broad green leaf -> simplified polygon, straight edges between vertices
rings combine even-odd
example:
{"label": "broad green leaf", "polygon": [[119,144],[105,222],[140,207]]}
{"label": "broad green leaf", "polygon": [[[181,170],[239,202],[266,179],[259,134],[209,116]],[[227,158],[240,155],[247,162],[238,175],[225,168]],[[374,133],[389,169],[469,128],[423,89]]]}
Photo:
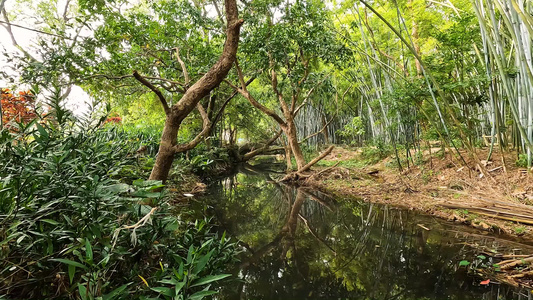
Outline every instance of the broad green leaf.
{"label": "broad green leaf", "polygon": [[107,187],[106,186],[106,190],[108,190],[115,193],[121,193],[126,192],[131,189],[129,185],[128,184],[120,183],[118,184],[111,185]]}
{"label": "broad green leaf", "polygon": [[181,290],[186,284],[186,280],[180,282],[175,285],[175,294],[176,296],[179,295],[179,294]]}
{"label": "broad green leaf", "polygon": [[80,296],[82,300],[86,300],[88,299],[87,296],[87,290],[85,286],[81,284],[78,284],[78,291]]}
{"label": "broad green leaf", "polygon": [[471,263],[470,262],[466,260],[462,260],[459,264],[459,266],[467,266]]}
{"label": "broad green leaf", "polygon": [[141,198],[157,198],[162,194],[158,192],[151,192],[143,190],[139,190],[141,191],[135,191],[137,192],[133,193],[133,196]]}
{"label": "broad green leaf", "polygon": [[213,249],[206,255],[201,257],[195,267],[193,271],[193,274],[198,274],[203,270],[210,259],[212,254],[214,251],[214,249]]}
{"label": "broad green leaf", "polygon": [[193,282],[193,283],[191,286],[191,287],[203,285],[216,281],[226,278],[231,276],[231,274],[222,274],[218,275],[209,275],[201,278]]}
{"label": "broad green leaf", "polygon": [[40,137],[46,140],[50,139],[49,138],[49,135],[45,128],[40,124],[38,123],[36,123],[37,130],[39,131]]}
{"label": "broad green leaf", "polygon": [[102,299],[105,300],[110,300],[114,299],[118,296],[122,299],[126,298],[124,294],[123,293],[126,289],[131,283],[127,283],[129,284],[125,284],[115,289],[109,293],[102,296]]}
{"label": "broad green leaf", "polygon": [[76,266],[72,265],[68,265],[68,269],[69,281],[71,285],[73,282],[74,277],[76,268]]}
{"label": "broad green leaf", "polygon": [[192,262],[192,259],[194,251],[194,247],[195,246],[191,245],[188,251],[187,258],[187,262],[188,264]]}
{"label": "broad green leaf", "polygon": [[92,262],[93,258],[93,253],[91,245],[88,238],[85,242],[86,252],[86,259],[90,262]]}

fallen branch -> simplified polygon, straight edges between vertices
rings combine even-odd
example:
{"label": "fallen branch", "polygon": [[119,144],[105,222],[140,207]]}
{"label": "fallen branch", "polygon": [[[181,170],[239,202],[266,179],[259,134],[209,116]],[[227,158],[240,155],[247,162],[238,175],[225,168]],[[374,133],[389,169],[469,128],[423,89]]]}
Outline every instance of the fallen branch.
{"label": "fallen branch", "polygon": [[529,264],[532,262],[533,262],[533,256],[531,256],[531,257],[519,259],[509,263],[505,264],[498,264],[502,270],[506,270],[520,265]]}
{"label": "fallen branch", "polygon": [[321,154],[314,159],[299,170],[295,172],[287,174],[281,181],[294,181],[300,179],[298,178],[303,178],[310,177],[309,175],[305,175],[302,173],[308,170],[315,164],[326,156],[330,154],[334,147],[335,146],[330,146]]}
{"label": "fallen branch", "polygon": [[149,223],[151,224],[151,217],[158,208],[159,207],[153,207],[150,211],[149,213],[148,213],[136,223],[132,225],[125,225],[116,229],[113,235],[113,244],[112,249],[115,247],[120,231],[124,229],[133,229],[132,234],[132,242],[135,246],[136,242],[136,236],[135,231],[146,224]]}
{"label": "fallen branch", "polygon": [[299,170],[296,172],[299,174],[308,170],[315,164],[321,160],[326,156],[330,154],[334,148],[333,144],[332,146],[328,147],[324,152],[307,164]]}
{"label": "fallen branch", "polygon": [[282,130],[280,129],[275,136],[268,140],[262,148],[257,149],[245,154],[243,157],[243,161],[247,161],[254,157],[267,151],[272,144],[277,140],[282,133]]}
{"label": "fallen branch", "polygon": [[309,179],[315,176],[318,176],[333,169],[339,165],[340,163],[340,161],[336,163],[332,166],[320,171],[320,172],[310,175],[307,179]]}

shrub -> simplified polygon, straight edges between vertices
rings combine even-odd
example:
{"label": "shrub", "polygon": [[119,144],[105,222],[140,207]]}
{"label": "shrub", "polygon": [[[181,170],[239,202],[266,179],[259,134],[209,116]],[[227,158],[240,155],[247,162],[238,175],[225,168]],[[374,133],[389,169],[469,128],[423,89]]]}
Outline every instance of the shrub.
{"label": "shrub", "polygon": [[12,93],[12,91],[6,88],[2,88],[0,91],[0,112],[1,122],[3,126],[11,127],[10,122],[23,123],[27,123],[37,118],[35,107],[35,97],[30,91],[21,91],[17,93]]}
{"label": "shrub", "polygon": [[87,299],[158,299],[202,298],[215,292],[210,289],[211,284],[228,276],[222,273],[226,265],[234,260],[236,246],[213,230],[208,220],[188,222],[173,214],[159,181],[120,180],[121,173],[128,169],[130,178],[135,176],[137,159],[133,154],[139,143],[127,140],[127,134],[114,127],[87,126],[66,131],[57,121],[41,124],[34,121],[16,131],[0,131],[0,259],[0,294],[19,299],[48,299],[52,298]]}

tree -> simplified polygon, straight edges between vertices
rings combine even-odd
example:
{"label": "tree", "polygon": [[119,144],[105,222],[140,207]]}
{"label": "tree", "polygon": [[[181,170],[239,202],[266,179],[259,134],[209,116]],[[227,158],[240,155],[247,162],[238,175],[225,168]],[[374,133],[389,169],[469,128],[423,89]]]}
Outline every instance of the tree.
{"label": "tree", "polygon": [[[201,99],[208,95],[210,91],[216,87],[225,78],[232,66],[236,58],[239,39],[240,30],[243,20],[238,18],[238,12],[236,0],[225,0],[225,5],[227,25],[226,34],[227,36],[223,51],[218,61],[208,70],[206,74],[190,87],[176,104],[169,106],[165,98],[153,88],[153,86],[148,85],[159,97],[164,108],[166,116],[165,126],[164,126],[158,155],[149,179],[162,180],[166,180],[170,170],[175,153],[187,149],[191,149],[199,143],[200,138],[196,138],[186,145],[177,145],[177,137],[178,131],[182,122],[192,111],[196,106],[199,109],[203,119],[207,121],[207,116],[205,112],[198,104]],[[142,82],[141,77],[134,71],[135,78]],[[146,85],[147,81],[142,83]],[[203,129],[206,130],[207,126]]]}
{"label": "tree", "polygon": [[[71,82],[81,86],[92,95],[105,101],[126,102],[140,93],[149,92],[156,96],[165,114],[165,120],[159,152],[149,179],[166,181],[176,153],[191,149],[201,142],[211,126],[207,111],[200,103],[225,77],[231,68],[236,56],[240,31],[243,20],[238,18],[238,8],[235,0],[225,0],[225,26],[222,19],[208,17],[204,7],[195,5],[187,1],[171,1],[142,2],[122,9],[119,4],[110,5],[97,1],[79,2],[78,12],[88,34],[75,45],[67,46],[59,42],[61,36],[40,39],[42,62],[25,61],[24,78],[31,82],[43,82],[51,74],[63,74]],[[204,123],[201,133],[185,144],[178,144],[177,137],[182,122],[196,107]],[[221,52],[218,46],[225,43]],[[115,83],[121,81],[120,89]],[[73,37],[65,36],[67,40]]]}
{"label": "tree", "polygon": [[[272,118],[279,126],[287,139],[286,156],[289,171],[291,167],[290,157],[294,155],[298,172],[303,172],[313,164],[307,164],[298,139],[298,134],[295,119],[298,113],[310,100],[316,91],[329,76],[323,65],[336,61],[340,61],[343,53],[343,48],[337,43],[335,35],[327,25],[329,20],[323,3],[316,1],[299,1],[283,4],[257,1],[248,8],[250,22],[250,26],[245,29],[241,54],[240,64],[236,65],[239,85],[230,84],[253,106]],[[260,82],[270,87],[269,91],[261,96],[265,99],[260,102],[256,99],[255,92],[247,87],[245,77],[259,77]],[[331,146],[322,157],[331,151]],[[271,106],[277,107],[272,110]]]}

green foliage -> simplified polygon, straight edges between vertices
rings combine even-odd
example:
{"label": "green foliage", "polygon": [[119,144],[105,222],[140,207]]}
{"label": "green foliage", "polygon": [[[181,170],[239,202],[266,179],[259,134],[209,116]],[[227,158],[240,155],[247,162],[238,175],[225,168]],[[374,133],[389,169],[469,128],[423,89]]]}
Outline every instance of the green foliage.
{"label": "green foliage", "polygon": [[527,230],[525,226],[517,226],[513,228],[515,234],[520,235],[524,234],[526,231]]}
{"label": "green foliage", "polygon": [[458,263],[458,268],[465,267],[468,272],[474,275],[479,275],[479,270],[482,269],[486,271],[496,271],[496,272],[500,271],[500,266],[494,262],[493,257],[480,254],[476,256],[470,260],[463,260]]}
{"label": "green foliage", "polygon": [[516,164],[517,167],[526,168],[528,167],[528,159],[527,154],[519,154],[515,164]]}
{"label": "green foliage", "polygon": [[369,162],[370,164],[374,164],[380,161],[385,158],[391,154],[393,150],[391,146],[386,144],[382,141],[376,140],[373,146],[368,146],[363,148],[362,150],[361,157],[365,160]]}
{"label": "green foliage", "polygon": [[363,122],[360,116],[352,117],[352,121],[344,126],[343,130],[341,130],[337,131],[337,134],[341,137],[345,138],[345,139],[350,141],[350,145],[351,144],[355,143],[354,139],[358,136],[366,134],[365,133],[365,131]]}
{"label": "green foliage", "polygon": [[229,169],[232,169],[232,165],[234,164],[234,158],[230,156],[230,150],[226,148],[222,148],[214,147],[210,150],[206,150],[202,145],[190,151],[188,155],[184,155],[176,160],[175,166],[173,169],[175,174],[180,174],[193,173],[202,177],[215,176],[224,173]]}
{"label": "green foliage", "polygon": [[[104,127],[68,122],[77,126],[74,130],[64,130],[67,120],[58,124],[57,120],[42,123],[34,122],[16,132],[0,131],[0,178],[0,293],[17,298],[47,299],[58,297],[76,299],[145,299],[156,297],[164,299],[198,299],[214,293],[211,284],[228,276],[221,274],[228,263],[234,260],[235,244],[212,230],[208,219],[193,223],[185,221],[171,213],[172,208],[165,196],[161,182],[139,180],[138,158],[133,155],[141,140],[115,127]],[[121,181],[126,169],[129,176]]]}

